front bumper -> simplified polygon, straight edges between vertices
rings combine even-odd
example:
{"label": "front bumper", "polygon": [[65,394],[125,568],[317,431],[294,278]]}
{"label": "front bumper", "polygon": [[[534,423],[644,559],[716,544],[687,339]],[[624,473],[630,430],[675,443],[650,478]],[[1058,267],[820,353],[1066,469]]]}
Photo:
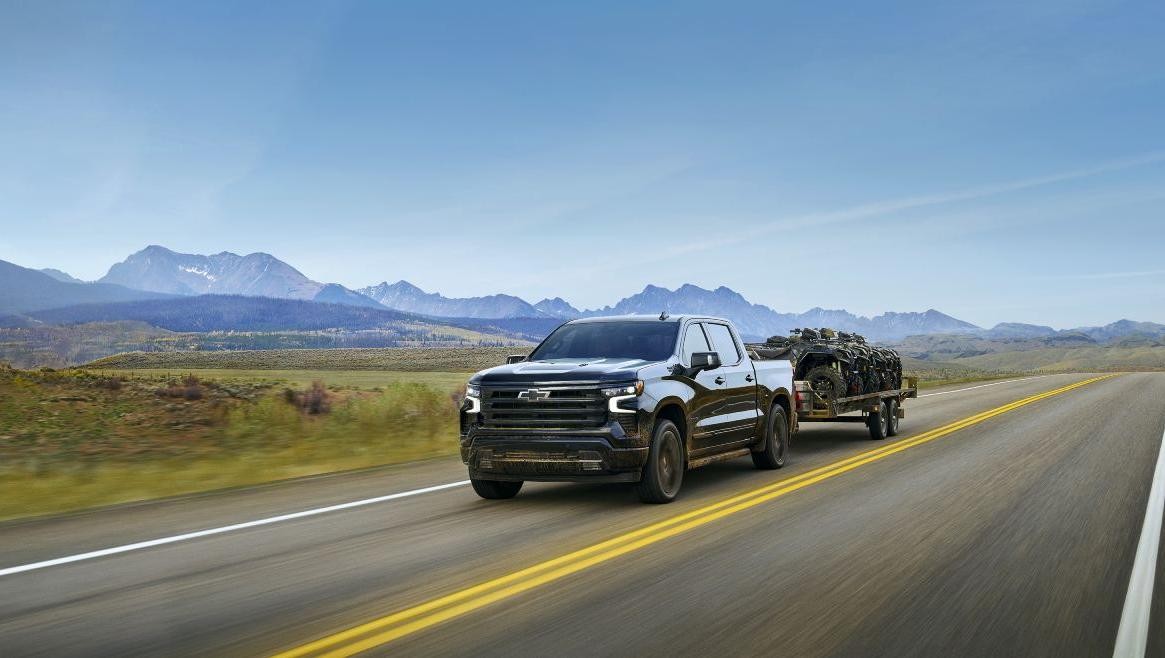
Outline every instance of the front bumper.
{"label": "front bumper", "polygon": [[648,447],[637,445],[638,441],[622,435],[618,428],[606,427],[587,432],[566,430],[532,433],[496,430],[488,431],[472,431],[461,437],[460,449],[463,462],[467,465],[471,477],[479,479],[500,480],[615,482],[638,482],[648,454]]}

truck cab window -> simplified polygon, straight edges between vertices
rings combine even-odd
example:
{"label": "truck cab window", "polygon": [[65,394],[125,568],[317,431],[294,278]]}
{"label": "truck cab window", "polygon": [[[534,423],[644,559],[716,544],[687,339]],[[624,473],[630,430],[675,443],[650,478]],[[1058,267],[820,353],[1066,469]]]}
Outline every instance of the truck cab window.
{"label": "truck cab window", "polygon": [[730,330],[726,325],[707,323],[705,327],[712,342],[715,350],[718,354],[722,364],[727,365],[737,364],[741,358],[740,353]]}
{"label": "truck cab window", "polygon": [[683,362],[687,364],[691,363],[692,353],[712,351],[701,327],[699,323],[693,323],[688,326],[685,334],[683,346]]}

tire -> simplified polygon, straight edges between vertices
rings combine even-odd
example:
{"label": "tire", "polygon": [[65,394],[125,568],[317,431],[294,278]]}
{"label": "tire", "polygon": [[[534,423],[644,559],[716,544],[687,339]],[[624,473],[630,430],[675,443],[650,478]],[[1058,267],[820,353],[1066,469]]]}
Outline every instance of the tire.
{"label": "tire", "polygon": [[888,430],[887,403],[883,402],[879,404],[878,412],[869,414],[867,419],[867,423],[872,440],[882,440],[886,438]]}
{"label": "tire", "polygon": [[784,466],[788,450],[789,427],[785,411],[781,406],[774,404],[766,424],[766,436],[763,450],[751,453],[751,457],[756,468],[766,470],[778,469]]}
{"label": "tire", "polygon": [[888,415],[887,424],[887,436],[894,436],[898,435],[899,421],[897,414],[899,403],[896,398],[891,398],[886,402]]}
{"label": "tire", "polygon": [[831,365],[822,365],[810,369],[805,376],[805,380],[813,391],[819,396],[825,398],[828,402],[833,403],[840,397],[844,397],[846,386],[840,372]]}
{"label": "tire", "polygon": [[642,476],[637,486],[638,497],[645,503],[660,504],[672,502],[678,494],[682,484],[685,466],[683,455],[683,440],[680,432],[674,423],[666,419],[658,422],[654,430],[647,461],[643,468]]}
{"label": "tire", "polygon": [[481,498],[493,500],[510,499],[517,495],[523,485],[523,481],[504,481],[486,480],[471,478],[471,485],[474,490]]}

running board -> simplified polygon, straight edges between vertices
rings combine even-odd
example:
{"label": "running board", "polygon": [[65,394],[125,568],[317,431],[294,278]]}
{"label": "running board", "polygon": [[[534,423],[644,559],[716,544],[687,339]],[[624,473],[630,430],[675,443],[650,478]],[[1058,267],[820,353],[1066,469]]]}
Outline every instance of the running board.
{"label": "running board", "polygon": [[714,455],[690,460],[688,464],[688,469],[693,469],[717,462],[729,460],[749,455],[752,451],[748,448],[742,448]]}

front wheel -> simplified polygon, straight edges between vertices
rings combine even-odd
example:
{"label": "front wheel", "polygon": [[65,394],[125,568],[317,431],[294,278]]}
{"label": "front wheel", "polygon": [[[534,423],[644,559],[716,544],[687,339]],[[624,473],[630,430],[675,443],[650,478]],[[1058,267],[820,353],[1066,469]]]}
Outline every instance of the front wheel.
{"label": "front wheel", "polygon": [[504,481],[486,480],[471,478],[471,485],[474,490],[481,498],[493,500],[514,498],[523,486],[523,481]]}
{"label": "front wheel", "polygon": [[637,492],[642,502],[658,504],[668,503],[674,500],[680,490],[684,473],[684,464],[681,434],[675,424],[668,420],[661,420],[654,430],[647,461],[643,468],[643,472],[637,487]]}
{"label": "front wheel", "polygon": [[785,463],[788,446],[789,429],[784,409],[778,405],[774,405],[770,412],[767,424],[765,443],[762,451],[750,453],[756,468],[769,470],[781,468]]}
{"label": "front wheel", "polygon": [[897,436],[899,429],[899,424],[898,411],[899,403],[896,398],[892,398],[887,401],[887,413],[888,417],[887,426],[887,436]]}

